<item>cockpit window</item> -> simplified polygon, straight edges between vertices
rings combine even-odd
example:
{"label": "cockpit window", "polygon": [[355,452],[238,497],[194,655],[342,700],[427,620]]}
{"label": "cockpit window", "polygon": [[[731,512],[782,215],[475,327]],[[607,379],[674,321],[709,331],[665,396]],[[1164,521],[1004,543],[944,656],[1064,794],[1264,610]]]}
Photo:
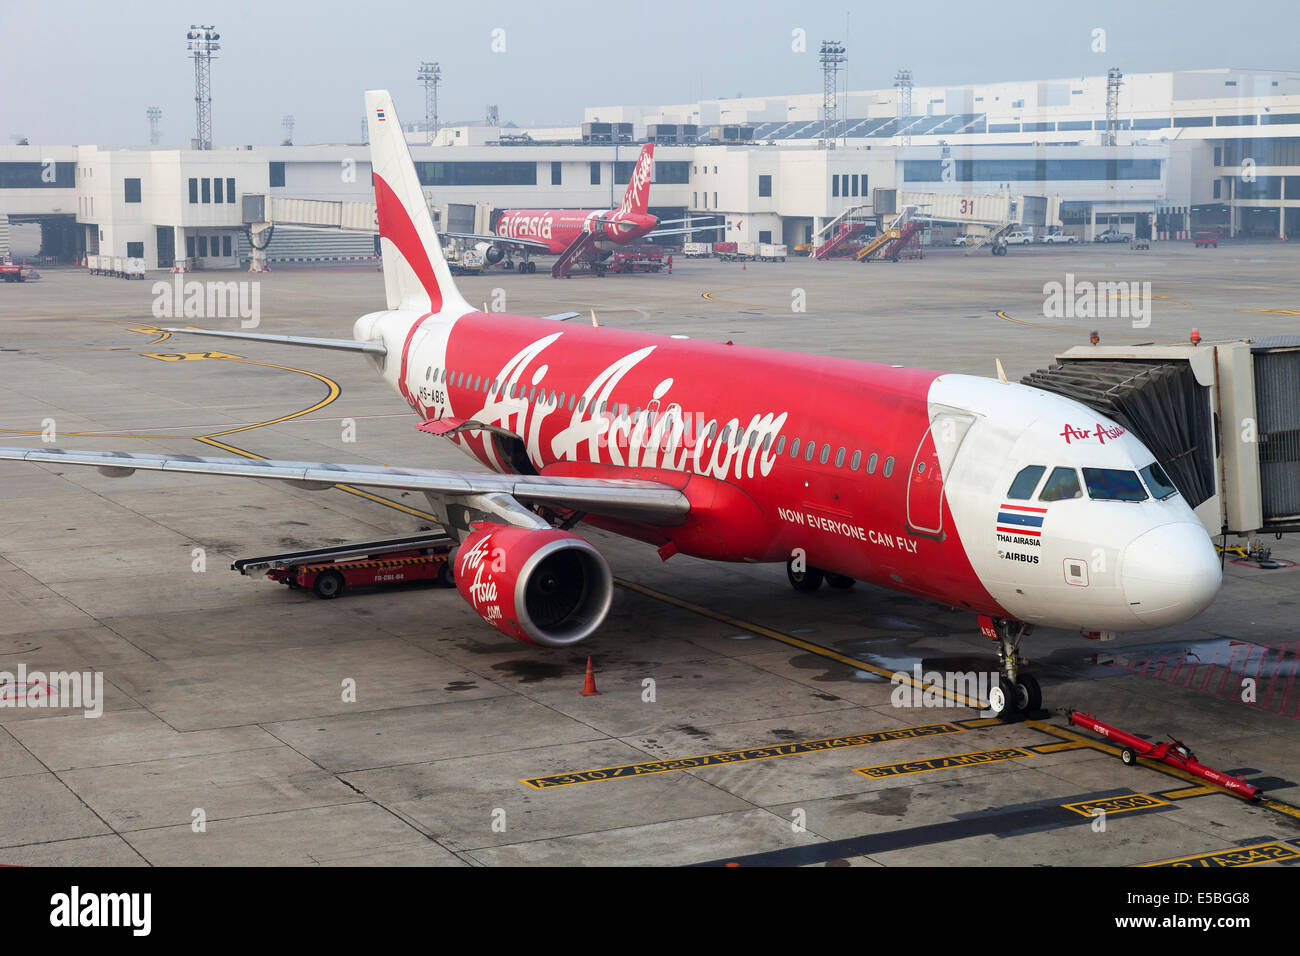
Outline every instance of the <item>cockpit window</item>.
{"label": "cockpit window", "polygon": [[1153,497],[1163,500],[1178,492],[1176,488],[1169,479],[1165,471],[1156,461],[1139,471]]}
{"label": "cockpit window", "polygon": [[1071,467],[1058,466],[1053,469],[1039,496],[1039,500],[1046,502],[1078,498],[1082,497],[1082,491],[1076,470]]}
{"label": "cockpit window", "polygon": [[1135,472],[1113,469],[1085,468],[1083,474],[1090,498],[1097,500],[1110,500],[1135,502],[1145,500],[1148,496]]}
{"label": "cockpit window", "polygon": [[1033,465],[1022,468],[1013,481],[1007,493],[1007,498],[1013,500],[1029,500],[1032,496],[1033,492],[1046,469],[1044,466]]}

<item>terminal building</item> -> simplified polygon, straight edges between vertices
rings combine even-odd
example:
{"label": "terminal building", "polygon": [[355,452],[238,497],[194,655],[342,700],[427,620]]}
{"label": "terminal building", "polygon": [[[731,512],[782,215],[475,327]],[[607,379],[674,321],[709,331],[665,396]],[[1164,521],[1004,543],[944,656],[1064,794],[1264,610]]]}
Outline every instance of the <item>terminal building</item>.
{"label": "terminal building", "polygon": [[[718,217],[724,230],[697,238],[797,244],[807,242],[852,209],[871,211],[887,193],[1047,197],[1039,229],[1065,231],[1086,242],[1108,227],[1154,239],[1178,239],[1200,230],[1275,239],[1300,231],[1300,72],[1218,69],[1057,80],[855,91],[838,95],[836,119],[824,119],[821,94],[707,100],[675,105],[589,107],[577,126],[534,130],[473,126],[407,132],[421,180],[444,230],[485,232],[508,207],[603,207],[617,204],[643,141],[657,142],[651,209],[663,218]],[[40,223],[42,255],[68,261],[90,254],[141,258],[149,269],[246,267],[251,241],[267,242],[270,263],[374,256],[374,227],[368,151],[364,144],[197,149],[36,145],[0,146],[0,254],[6,253],[11,224]],[[249,231],[275,209],[274,231]]]}

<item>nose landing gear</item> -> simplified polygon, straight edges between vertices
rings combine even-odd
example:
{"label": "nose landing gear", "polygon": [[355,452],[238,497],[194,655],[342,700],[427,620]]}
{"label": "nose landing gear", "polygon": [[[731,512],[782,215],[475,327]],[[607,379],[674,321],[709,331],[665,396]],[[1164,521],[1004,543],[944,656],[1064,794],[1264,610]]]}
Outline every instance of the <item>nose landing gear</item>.
{"label": "nose landing gear", "polygon": [[1009,720],[1017,715],[1029,715],[1042,709],[1042,690],[1035,677],[1020,668],[1027,663],[1019,653],[1020,641],[1032,632],[1033,625],[1022,622],[980,615],[979,620],[980,631],[986,637],[999,643],[998,651],[1000,675],[997,686],[990,688],[988,704],[993,716]]}

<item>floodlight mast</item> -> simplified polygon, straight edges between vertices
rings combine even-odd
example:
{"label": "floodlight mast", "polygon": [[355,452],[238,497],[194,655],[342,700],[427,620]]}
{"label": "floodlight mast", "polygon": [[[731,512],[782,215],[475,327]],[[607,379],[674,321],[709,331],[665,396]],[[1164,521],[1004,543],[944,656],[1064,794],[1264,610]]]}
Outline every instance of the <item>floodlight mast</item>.
{"label": "floodlight mast", "polygon": [[220,49],[220,35],[212,25],[191,25],[187,33],[187,49],[194,60],[195,80],[196,128],[195,149],[210,150],[212,146],[211,89],[210,81],[211,60]]}

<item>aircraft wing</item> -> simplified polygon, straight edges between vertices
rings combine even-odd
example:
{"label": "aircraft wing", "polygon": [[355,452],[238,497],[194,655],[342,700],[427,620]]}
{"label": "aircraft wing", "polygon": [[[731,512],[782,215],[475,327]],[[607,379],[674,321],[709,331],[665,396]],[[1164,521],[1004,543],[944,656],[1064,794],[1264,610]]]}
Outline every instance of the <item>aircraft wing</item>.
{"label": "aircraft wing", "polygon": [[650,239],[666,236],[699,232],[702,233],[720,230],[725,227],[721,224],[709,226],[697,226],[689,228],[681,228],[669,230],[663,230],[657,229],[647,234],[641,238]]}
{"label": "aircraft wing", "polygon": [[550,246],[545,242],[527,239],[510,238],[493,235],[446,232],[439,231],[439,237],[473,240],[546,252],[550,252]]}
{"label": "aircraft wing", "polygon": [[42,448],[0,447],[0,459],[57,465],[90,466],[111,477],[126,477],[138,470],[280,480],[311,490],[325,490],[337,484],[430,492],[452,496],[505,493],[521,501],[671,526],[682,522],[690,510],[687,497],[675,486],[649,480],[532,476],[282,460],[224,458]]}

